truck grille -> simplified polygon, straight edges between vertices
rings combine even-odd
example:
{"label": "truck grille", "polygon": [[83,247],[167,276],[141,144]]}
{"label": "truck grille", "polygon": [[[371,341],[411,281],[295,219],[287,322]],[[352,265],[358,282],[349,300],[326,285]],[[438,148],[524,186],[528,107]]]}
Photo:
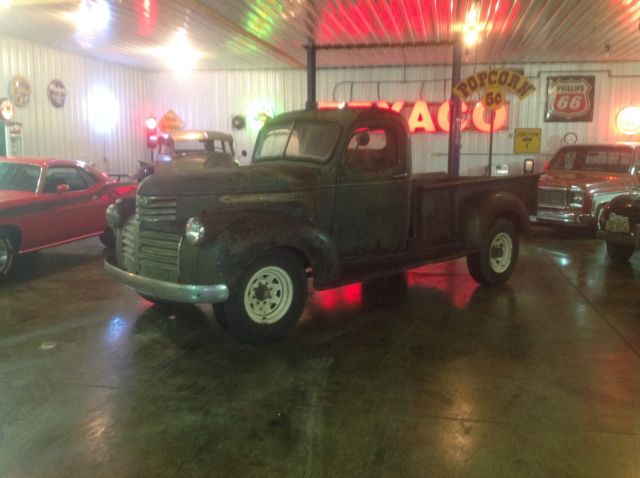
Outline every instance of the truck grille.
{"label": "truck grille", "polygon": [[131,221],[125,225],[123,232],[123,255],[125,269],[130,272],[155,279],[176,282],[178,278],[180,242],[180,235],[156,231],[148,231],[141,229],[139,221]]}
{"label": "truck grille", "polygon": [[538,207],[557,208],[562,209],[567,207],[567,189],[563,188],[538,188]]}
{"label": "truck grille", "polygon": [[137,201],[137,211],[138,219],[143,222],[172,221],[176,221],[177,196],[170,197],[138,196]]}

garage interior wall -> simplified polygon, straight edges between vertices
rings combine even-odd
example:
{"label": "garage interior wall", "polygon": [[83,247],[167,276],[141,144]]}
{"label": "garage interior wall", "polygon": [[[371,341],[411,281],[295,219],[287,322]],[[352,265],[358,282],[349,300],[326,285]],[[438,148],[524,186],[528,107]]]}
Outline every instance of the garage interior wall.
{"label": "garage interior wall", "polygon": [[[31,97],[27,107],[15,107],[14,120],[23,124],[23,154],[28,155],[84,160],[108,172],[135,172],[136,160],[144,158],[146,152],[144,140],[145,98],[145,74],[140,70],[102,62],[90,58],[72,54],[38,44],[0,35],[0,97],[7,97],[9,81],[15,75],[22,75],[31,83]],[[47,96],[48,83],[54,79],[62,80],[67,90],[67,99],[63,108],[56,108],[51,105]]]}
{"label": "garage interior wall", "polygon": [[[28,107],[16,108],[15,120],[24,123],[24,155],[63,157],[86,160],[109,172],[135,172],[138,159],[146,159],[149,153],[145,146],[144,119],[149,115],[160,117],[170,108],[183,119],[186,128],[214,129],[233,133],[238,156],[243,149],[250,155],[260,124],[254,120],[260,110],[270,109],[275,113],[303,108],[306,100],[306,72],[301,70],[233,71],[197,71],[181,77],[169,72],[146,72],[71,54],[22,40],[0,36],[0,85],[7,85],[12,75],[21,74],[31,81],[32,96]],[[566,132],[575,132],[579,143],[596,143],[640,140],[619,134],[615,122],[617,111],[626,106],[640,104],[636,86],[640,77],[640,62],[611,63],[464,65],[462,77],[491,66],[522,69],[538,90],[522,101],[509,94],[510,114],[507,129],[495,133],[493,164],[508,163],[513,174],[519,172],[523,159],[532,155],[514,155],[513,150],[514,128],[542,128],[541,153],[536,155],[539,166],[561,145]],[[439,103],[445,100],[450,87],[451,66],[382,67],[318,70],[318,101],[373,100],[423,100]],[[596,78],[593,122],[544,123],[547,76],[555,75],[592,75]],[[447,134],[416,133],[412,137],[415,172],[446,170]],[[482,174],[486,168],[490,135],[466,130],[462,135],[461,173],[466,174]],[[51,106],[46,95],[47,84],[54,78],[64,81],[68,94],[66,105],[59,110]],[[236,113],[247,117],[247,128],[241,131],[232,131],[231,119]],[[112,96],[96,102],[95,91],[109,92]],[[113,128],[106,128],[104,124],[112,114],[114,122]]]}
{"label": "garage interior wall", "polygon": [[[509,94],[509,117],[506,129],[494,133],[493,164],[508,163],[512,173],[520,172],[524,158],[535,157],[539,168],[562,143],[566,133],[575,132],[579,143],[597,143],[640,140],[638,136],[626,136],[619,133],[615,123],[617,113],[625,106],[640,105],[635,86],[640,78],[640,63],[622,63],[526,64],[492,65],[464,65],[463,77],[490,67],[522,68],[537,90],[523,100]],[[187,128],[208,128],[231,132],[231,117],[242,113],[247,119],[247,130],[233,132],[237,151],[244,149],[250,152],[260,125],[252,121],[261,105],[271,109],[276,113],[303,108],[306,100],[306,72],[297,70],[274,70],[265,72],[245,71],[222,71],[192,72],[188,77],[180,78],[169,72],[152,72],[147,75],[146,91],[152,113],[160,116],[171,108],[184,120]],[[400,100],[414,101],[421,99],[439,104],[449,97],[451,66],[419,66],[411,67],[324,69],[318,71],[317,88],[317,101]],[[584,75],[595,76],[595,100],[593,122],[544,123],[547,76]],[[446,133],[416,133],[412,136],[414,172],[446,170],[448,137]],[[465,130],[462,135],[461,170],[462,174],[483,174],[486,168],[489,148],[489,134]],[[541,152],[536,155],[514,155],[514,128],[541,128]]]}

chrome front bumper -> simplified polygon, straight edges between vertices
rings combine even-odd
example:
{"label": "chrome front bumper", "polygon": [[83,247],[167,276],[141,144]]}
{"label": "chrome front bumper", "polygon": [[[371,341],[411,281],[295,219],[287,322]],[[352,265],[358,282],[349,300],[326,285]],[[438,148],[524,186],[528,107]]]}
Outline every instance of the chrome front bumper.
{"label": "chrome front bumper", "polygon": [[574,211],[569,211],[562,209],[555,210],[541,209],[539,208],[536,216],[531,217],[532,222],[539,223],[563,225],[581,227],[589,227],[594,221],[592,214],[585,214]]}
{"label": "chrome front bumper", "polygon": [[209,285],[203,285],[181,284],[153,279],[137,275],[124,270],[120,268],[116,265],[114,256],[110,256],[105,259],[104,264],[104,268],[109,276],[133,290],[143,295],[172,302],[196,304],[199,303],[218,303],[226,301],[229,295],[229,291],[227,285],[223,284]]}

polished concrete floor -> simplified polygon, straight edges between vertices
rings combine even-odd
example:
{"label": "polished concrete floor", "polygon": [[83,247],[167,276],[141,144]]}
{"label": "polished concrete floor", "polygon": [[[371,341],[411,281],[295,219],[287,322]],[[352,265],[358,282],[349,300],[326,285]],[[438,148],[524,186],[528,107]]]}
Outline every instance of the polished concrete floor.
{"label": "polished concrete floor", "polygon": [[406,290],[368,291],[357,284],[312,295],[303,319],[288,341],[265,347],[239,346],[223,334],[208,307],[163,311],[103,276],[100,244],[93,239],[24,257],[14,280],[0,287],[0,477],[367,477],[640,477],[640,256],[624,267],[608,263],[603,243],[595,239],[535,228],[533,239],[524,245],[518,267],[508,286],[493,289],[478,287],[467,274],[464,260],[415,270],[408,274]]}

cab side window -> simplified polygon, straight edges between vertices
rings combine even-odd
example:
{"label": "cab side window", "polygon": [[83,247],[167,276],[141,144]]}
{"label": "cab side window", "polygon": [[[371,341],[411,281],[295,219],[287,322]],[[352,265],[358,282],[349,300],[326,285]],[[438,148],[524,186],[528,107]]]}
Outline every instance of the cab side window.
{"label": "cab side window", "polygon": [[399,161],[397,134],[394,128],[388,127],[376,127],[375,129],[364,126],[356,128],[348,143],[346,154],[346,166],[349,170],[357,172],[377,172],[382,173],[394,171]]}
{"label": "cab side window", "polygon": [[53,193],[57,191],[57,186],[63,184],[69,185],[71,191],[76,191],[86,189],[88,186],[87,182],[76,167],[48,167],[46,173],[45,178],[44,193]]}

